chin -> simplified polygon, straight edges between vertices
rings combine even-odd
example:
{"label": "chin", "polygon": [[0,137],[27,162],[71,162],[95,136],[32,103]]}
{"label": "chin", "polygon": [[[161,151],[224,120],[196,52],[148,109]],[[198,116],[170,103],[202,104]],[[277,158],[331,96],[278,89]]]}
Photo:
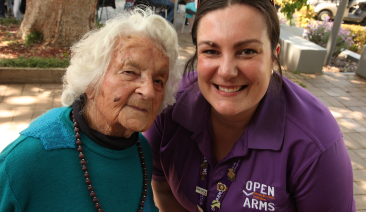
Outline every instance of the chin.
{"label": "chin", "polygon": [[232,108],[222,107],[220,108],[215,108],[216,112],[220,114],[221,115],[228,116],[232,116],[236,115],[240,113],[241,112],[236,109],[238,108]]}

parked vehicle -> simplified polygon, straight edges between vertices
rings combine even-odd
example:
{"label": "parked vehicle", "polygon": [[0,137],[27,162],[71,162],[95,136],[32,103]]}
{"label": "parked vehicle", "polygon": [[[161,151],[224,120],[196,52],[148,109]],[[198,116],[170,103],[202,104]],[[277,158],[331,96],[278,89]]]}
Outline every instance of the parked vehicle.
{"label": "parked vehicle", "polygon": [[[345,21],[360,23],[363,25],[366,25],[366,1],[352,0],[350,0],[345,11],[343,19]],[[316,16],[319,20],[325,20],[327,16],[328,18],[333,19],[337,12],[339,4],[339,0],[337,1],[323,1],[315,0],[317,1],[312,1],[310,4],[315,7],[314,11]]]}

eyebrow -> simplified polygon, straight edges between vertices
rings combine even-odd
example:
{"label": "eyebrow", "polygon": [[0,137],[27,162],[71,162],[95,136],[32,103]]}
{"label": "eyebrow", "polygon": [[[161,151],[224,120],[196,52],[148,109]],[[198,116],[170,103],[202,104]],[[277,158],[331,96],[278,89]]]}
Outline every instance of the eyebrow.
{"label": "eyebrow", "polygon": [[[236,48],[248,43],[258,43],[263,45],[263,44],[260,40],[256,39],[250,39],[248,40],[240,41],[234,44],[235,49]],[[206,40],[202,41],[198,44],[198,46],[203,45],[205,44],[210,46],[213,47],[219,47],[219,45],[218,45],[212,41]]]}

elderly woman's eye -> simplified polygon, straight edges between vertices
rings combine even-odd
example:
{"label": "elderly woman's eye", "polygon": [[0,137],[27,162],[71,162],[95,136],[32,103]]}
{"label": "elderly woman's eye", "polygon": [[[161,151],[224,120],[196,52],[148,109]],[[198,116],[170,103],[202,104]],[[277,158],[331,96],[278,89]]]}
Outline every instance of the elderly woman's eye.
{"label": "elderly woman's eye", "polygon": [[154,82],[155,84],[162,85],[163,83],[163,81],[161,80],[155,80]]}
{"label": "elderly woman's eye", "polygon": [[132,71],[124,71],[125,74],[136,74]]}

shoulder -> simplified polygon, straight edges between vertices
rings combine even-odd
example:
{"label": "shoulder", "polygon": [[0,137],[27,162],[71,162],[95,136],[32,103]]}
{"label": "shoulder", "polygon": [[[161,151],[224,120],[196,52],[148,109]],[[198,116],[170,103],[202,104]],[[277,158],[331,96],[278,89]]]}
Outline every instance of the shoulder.
{"label": "shoulder", "polygon": [[10,176],[12,172],[13,173],[20,172],[19,174],[23,175],[28,170],[40,163],[47,158],[40,157],[46,150],[44,149],[42,144],[40,140],[36,138],[30,137],[23,135],[21,135],[14,141],[5,148],[0,154],[0,163],[1,171],[6,171]]}
{"label": "shoulder", "polygon": [[63,107],[61,108],[55,108],[48,111],[48,112],[34,120],[28,127],[19,134],[35,138],[40,139],[45,149],[48,150],[63,148],[75,148],[74,138],[72,123],[70,119],[69,120],[69,115],[72,109],[71,107],[67,108]]}
{"label": "shoulder", "polygon": [[286,78],[284,79],[282,88],[285,96],[286,106],[286,123],[287,127],[291,127],[291,131],[289,128],[286,134],[294,136],[299,135],[306,137],[313,141],[317,144],[321,151],[324,151],[337,141],[342,135],[337,122],[327,107],[318,99],[307,90],[295,84]]}

